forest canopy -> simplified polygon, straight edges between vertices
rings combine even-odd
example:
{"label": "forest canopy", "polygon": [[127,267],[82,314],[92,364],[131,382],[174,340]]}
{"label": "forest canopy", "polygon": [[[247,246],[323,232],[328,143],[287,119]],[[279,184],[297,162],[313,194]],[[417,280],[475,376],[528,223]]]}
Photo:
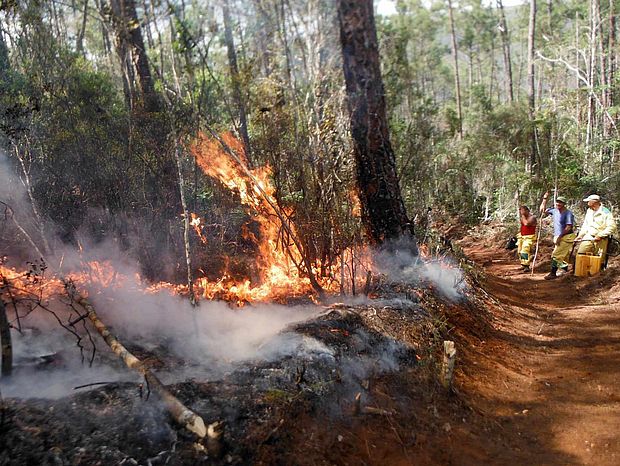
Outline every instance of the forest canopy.
{"label": "forest canopy", "polygon": [[[182,275],[184,211],[201,216],[205,241],[190,237],[197,259],[193,266],[216,271],[224,250],[245,251],[252,248],[238,235],[248,217],[235,196],[201,172],[189,149],[202,130],[219,134],[232,130],[250,167],[270,166],[275,199],[297,229],[301,249],[313,263],[326,264],[363,238],[356,194],[354,148],[351,139],[336,2],[324,0],[169,0],[147,1],[120,0],[0,1],[0,144],[3,160],[28,188],[34,213],[2,190],[3,200],[28,229],[42,249],[54,248],[53,240],[78,245],[86,238],[113,239],[139,260],[147,276],[169,279]],[[375,14],[389,131],[404,202],[410,219],[423,228],[431,207],[450,220],[473,224],[485,219],[514,217],[516,200],[534,205],[548,188],[576,200],[595,190],[613,204],[617,203],[620,181],[616,151],[618,140],[616,9],[615,1],[540,0],[507,8],[501,2],[397,0],[394,15]],[[58,231],[58,239],[44,238],[50,230]]]}

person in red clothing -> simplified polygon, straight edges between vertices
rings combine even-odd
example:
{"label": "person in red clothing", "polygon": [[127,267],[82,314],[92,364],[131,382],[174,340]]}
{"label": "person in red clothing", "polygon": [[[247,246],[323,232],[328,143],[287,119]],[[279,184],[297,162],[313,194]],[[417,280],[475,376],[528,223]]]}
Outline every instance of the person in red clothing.
{"label": "person in red clothing", "polygon": [[517,247],[518,255],[522,269],[525,272],[530,270],[530,264],[532,256],[531,251],[535,241],[536,233],[537,218],[532,214],[527,206],[523,205],[519,207],[520,221],[520,231],[517,236],[518,240]]}

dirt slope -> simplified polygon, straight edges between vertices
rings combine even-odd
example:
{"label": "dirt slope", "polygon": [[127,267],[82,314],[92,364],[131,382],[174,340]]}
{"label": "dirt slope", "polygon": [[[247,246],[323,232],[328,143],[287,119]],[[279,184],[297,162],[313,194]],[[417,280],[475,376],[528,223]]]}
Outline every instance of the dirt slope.
{"label": "dirt slope", "polygon": [[[322,318],[299,327],[300,333],[319,337],[355,362],[363,355],[370,361],[380,358],[384,336],[414,346],[415,352],[405,352],[398,370],[366,374],[352,392],[344,382],[348,374],[321,362],[305,365],[298,357],[248,367],[221,382],[201,383],[189,380],[173,388],[182,400],[195,404],[208,420],[228,416],[226,456],[207,456],[188,435],[170,423],[162,409],[149,409],[133,384],[116,384],[54,401],[10,401],[5,411],[0,410],[0,465],[7,464],[135,464],[157,464],[356,465],[620,465],[620,259],[598,277],[583,279],[567,276],[554,281],[543,281],[544,272],[522,275],[513,254],[484,244],[484,238],[459,242],[469,258],[477,265],[468,270],[468,298],[455,303],[438,297],[430,287],[391,290],[417,301],[406,308],[368,304],[357,306],[334,305]],[[440,342],[453,338],[458,351],[454,393],[447,392],[437,381]],[[366,332],[365,345],[355,335],[358,328]],[[357,392],[365,394],[357,409],[353,400]]]}
{"label": "dirt slope", "polygon": [[[460,394],[480,416],[472,428],[458,430],[448,442],[454,454],[448,461],[453,464],[474,464],[479,460],[487,464],[555,464],[620,465],[620,294],[617,287],[619,272],[615,264],[598,277],[584,278],[566,276],[554,281],[544,281],[544,272],[523,275],[511,254],[465,241],[461,245],[472,260],[483,267],[486,275],[484,285],[489,297],[493,330],[483,337],[474,335],[465,328],[458,330],[461,346],[465,347],[460,361],[457,386]],[[460,457],[455,442],[463,444]]]}

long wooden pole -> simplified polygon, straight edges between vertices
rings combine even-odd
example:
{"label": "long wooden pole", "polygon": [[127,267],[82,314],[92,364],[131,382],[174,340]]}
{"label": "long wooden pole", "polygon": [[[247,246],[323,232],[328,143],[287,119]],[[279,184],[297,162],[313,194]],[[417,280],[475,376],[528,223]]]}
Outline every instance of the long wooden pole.
{"label": "long wooden pole", "polygon": [[178,423],[190,431],[202,438],[206,436],[207,432],[207,428],[202,418],[184,405],[173,395],[167,390],[160,380],[113,335],[106,326],[99,318],[94,308],[86,298],[78,295],[77,302],[88,312],[88,317],[100,335],[116,355],[123,360],[127,367],[143,375],[152,390],[156,392],[162,399],[168,411]]}
{"label": "long wooden pole", "polygon": [[550,191],[546,191],[542,199],[539,209],[539,218],[537,224],[537,234],[535,252],[532,262],[531,273],[532,274],[534,273],[535,265],[539,249],[539,244],[542,228],[542,218],[545,210],[548,197]]}

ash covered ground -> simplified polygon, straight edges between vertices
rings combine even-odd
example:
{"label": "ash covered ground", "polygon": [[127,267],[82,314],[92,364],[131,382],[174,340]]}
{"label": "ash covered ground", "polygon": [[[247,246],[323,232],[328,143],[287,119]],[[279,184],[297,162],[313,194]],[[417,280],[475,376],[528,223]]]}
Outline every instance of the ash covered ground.
{"label": "ash covered ground", "polygon": [[[437,271],[438,264],[414,268],[401,267],[397,282],[384,275],[375,277],[370,296],[327,305],[279,306],[251,306],[245,309],[232,309],[223,303],[204,303],[199,309],[183,308],[179,297],[155,295],[147,300],[114,290],[106,294],[102,290],[92,299],[113,332],[163,380],[173,394],[223,434],[218,440],[202,440],[175,424],[143,379],[127,370],[94,334],[96,351],[92,366],[88,366],[90,346],[86,343],[84,362],[72,338],[59,336],[50,324],[15,337],[18,357],[13,377],[2,381],[3,407],[0,420],[0,464],[332,464],[356,457],[357,441],[339,432],[378,423],[405,448],[416,449],[417,429],[409,425],[413,392],[431,394],[437,390],[437,345],[447,336],[448,326],[441,316],[446,307],[467,305],[465,285],[457,268]],[[140,302],[134,316],[127,311]],[[303,443],[305,453],[296,448]]]}

